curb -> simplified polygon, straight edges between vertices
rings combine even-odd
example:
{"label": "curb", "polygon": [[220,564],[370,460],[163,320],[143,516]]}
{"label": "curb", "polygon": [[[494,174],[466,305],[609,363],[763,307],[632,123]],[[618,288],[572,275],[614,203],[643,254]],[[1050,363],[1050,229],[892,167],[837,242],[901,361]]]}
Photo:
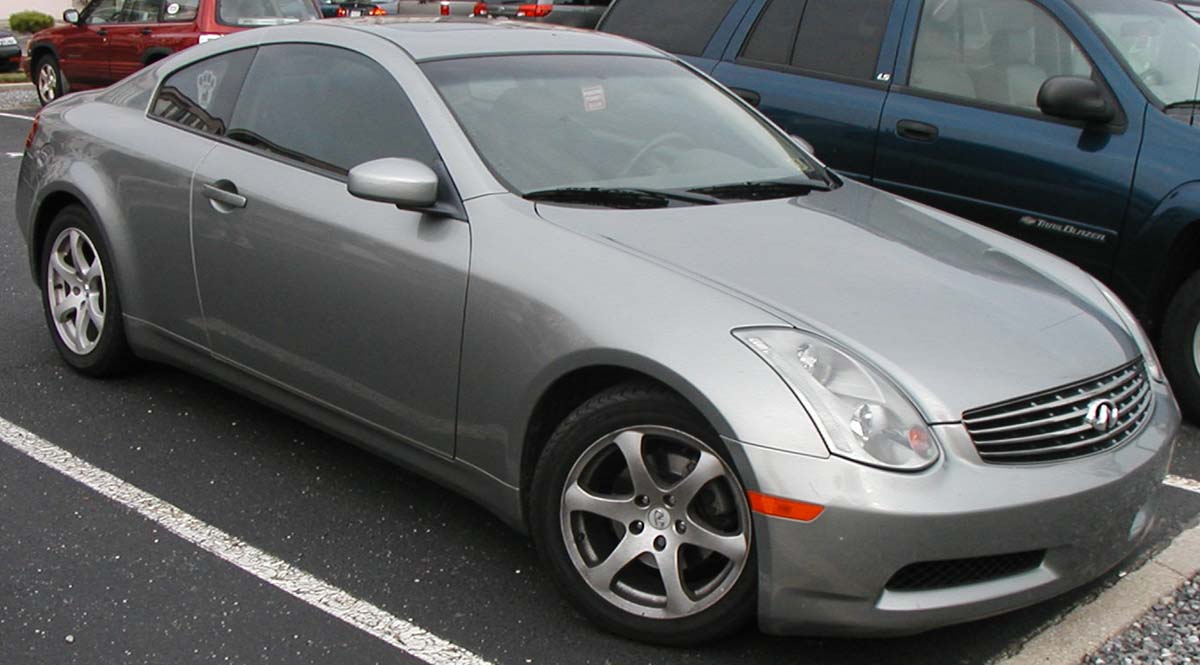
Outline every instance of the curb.
{"label": "curb", "polygon": [[1017,654],[1000,661],[995,665],[1078,665],[1089,654],[1100,648],[1112,637],[1120,633],[1152,607],[1161,597],[1169,595],[1200,570],[1200,525],[1183,532],[1172,541],[1171,545],[1148,561],[1140,569],[1125,576],[1091,602],[1070,612],[1058,623],[1051,626],[1026,643]]}
{"label": "curb", "polygon": [[27,88],[33,91],[33,84],[30,82],[17,82],[15,83],[0,83],[0,90],[6,90],[23,88]]}

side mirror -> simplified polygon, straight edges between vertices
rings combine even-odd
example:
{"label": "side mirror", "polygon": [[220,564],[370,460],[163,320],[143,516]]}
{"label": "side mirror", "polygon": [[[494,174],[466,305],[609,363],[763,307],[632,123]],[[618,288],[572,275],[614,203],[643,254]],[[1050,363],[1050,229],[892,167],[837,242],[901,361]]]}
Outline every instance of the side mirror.
{"label": "side mirror", "polygon": [[350,194],[362,199],[390,203],[402,208],[432,208],[436,205],[439,180],[434,171],[419,161],[401,158],[385,158],[366,162],[354,167],[349,171],[347,188]]}
{"label": "side mirror", "polygon": [[1042,112],[1049,116],[1098,124],[1107,124],[1115,118],[1116,112],[1109,103],[1100,85],[1090,78],[1070,76],[1059,76],[1048,79],[1038,92],[1037,103]]}
{"label": "side mirror", "polygon": [[78,11],[72,8],[64,11],[62,15],[63,20],[68,24],[77,25],[80,23],[80,15]]}
{"label": "side mirror", "polygon": [[809,155],[816,156],[815,150],[811,144],[807,140],[797,135],[793,134],[789,136],[795,144],[809,154]]}

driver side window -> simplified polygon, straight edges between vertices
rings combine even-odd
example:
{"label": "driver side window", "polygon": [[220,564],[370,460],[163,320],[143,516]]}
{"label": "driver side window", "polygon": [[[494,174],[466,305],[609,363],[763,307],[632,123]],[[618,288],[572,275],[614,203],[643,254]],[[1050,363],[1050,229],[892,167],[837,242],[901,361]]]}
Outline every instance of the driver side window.
{"label": "driver side window", "polygon": [[1037,95],[1045,81],[1056,76],[1092,77],[1092,66],[1071,37],[1051,15],[1029,0],[927,0],[922,11],[911,67],[910,87],[1016,109],[1037,111]]}
{"label": "driver side window", "polygon": [[120,17],[126,0],[98,0],[87,8],[87,14],[85,20],[85,24],[98,24],[115,23],[120,21]]}

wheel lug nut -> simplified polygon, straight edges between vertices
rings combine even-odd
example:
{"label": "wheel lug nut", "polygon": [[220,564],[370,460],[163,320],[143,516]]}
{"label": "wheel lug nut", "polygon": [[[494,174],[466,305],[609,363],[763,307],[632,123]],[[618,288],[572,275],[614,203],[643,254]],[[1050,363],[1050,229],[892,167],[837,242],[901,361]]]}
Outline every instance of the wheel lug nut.
{"label": "wheel lug nut", "polygon": [[658,551],[662,551],[666,548],[667,542],[665,537],[661,536],[656,537],[653,543],[654,548]]}
{"label": "wheel lug nut", "polygon": [[675,496],[669,494],[664,497],[664,503],[668,506],[674,506],[676,502]]}
{"label": "wheel lug nut", "polygon": [[649,498],[644,495],[639,495],[634,499],[637,506],[644,507],[649,504]]}
{"label": "wheel lug nut", "polygon": [[630,531],[635,535],[641,534],[644,529],[644,525],[643,522],[639,521],[635,521],[630,524]]}
{"label": "wheel lug nut", "polygon": [[687,529],[686,523],[682,520],[677,520],[675,526],[677,532],[681,534],[685,533]]}

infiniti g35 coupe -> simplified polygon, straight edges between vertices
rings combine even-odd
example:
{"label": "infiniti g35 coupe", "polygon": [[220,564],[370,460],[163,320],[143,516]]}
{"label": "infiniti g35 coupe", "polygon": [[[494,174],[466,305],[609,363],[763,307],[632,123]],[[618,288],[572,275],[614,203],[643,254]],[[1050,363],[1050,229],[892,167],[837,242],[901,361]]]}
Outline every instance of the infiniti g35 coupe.
{"label": "infiniti g35 coupe", "polygon": [[1180,417],[1150,344],[1121,302],[1101,285],[1062,260],[985,228],[836,176],[737,96],[667,54],[618,37],[511,23],[401,22],[382,19],[304,24],[250,31],[191,48],[106,90],[71,95],[46,106],[32,129],[20,173],[16,210],[53,341],[66,363],[89,376],[117,373],[136,356],[185,367],[304,418],[466,494],[531,536],[551,575],[579,611],[609,631],[656,643],[689,644],[724,635],[754,618],[766,632],[878,635],[911,633],[1025,606],[1089,581],[1126,558],[1150,526]]}

